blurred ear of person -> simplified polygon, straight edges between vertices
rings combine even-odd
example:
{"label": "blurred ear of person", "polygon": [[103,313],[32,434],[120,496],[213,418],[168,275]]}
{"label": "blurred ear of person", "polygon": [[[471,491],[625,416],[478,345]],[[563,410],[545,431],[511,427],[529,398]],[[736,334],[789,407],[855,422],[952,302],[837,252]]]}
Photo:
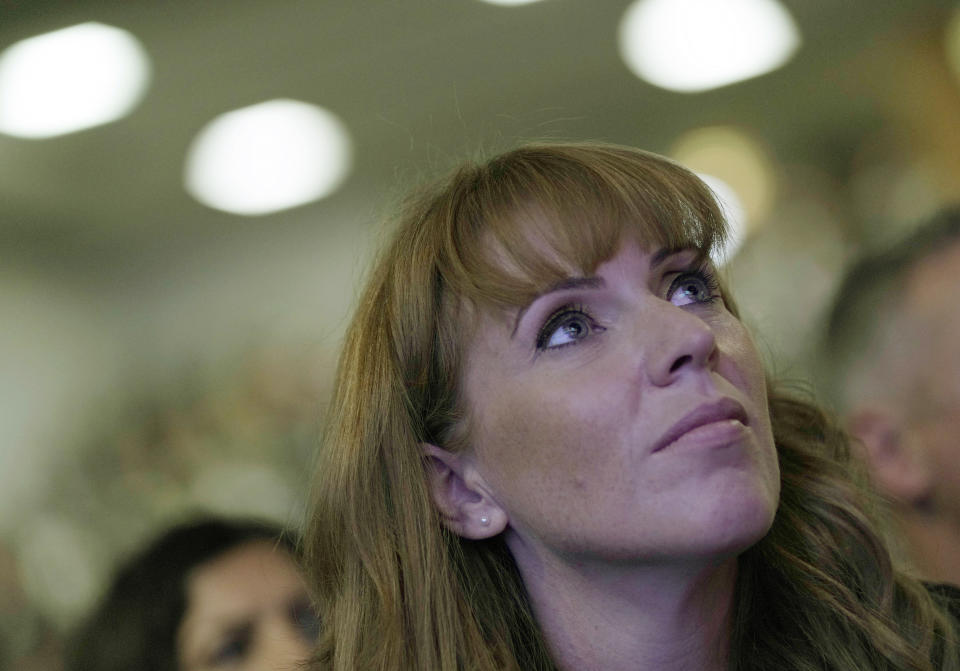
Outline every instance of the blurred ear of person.
{"label": "blurred ear of person", "polygon": [[879,491],[893,502],[905,507],[922,507],[931,494],[934,478],[931,464],[923,449],[909,428],[905,427],[900,412],[886,405],[871,404],[855,408],[848,416],[848,426],[850,433],[858,439],[863,451],[863,456],[869,468],[871,480]]}

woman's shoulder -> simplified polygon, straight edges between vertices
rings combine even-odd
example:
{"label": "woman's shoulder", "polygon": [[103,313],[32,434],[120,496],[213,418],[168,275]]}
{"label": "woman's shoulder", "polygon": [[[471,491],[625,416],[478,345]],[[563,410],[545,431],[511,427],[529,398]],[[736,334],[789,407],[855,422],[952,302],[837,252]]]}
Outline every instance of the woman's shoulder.
{"label": "woman's shoulder", "polygon": [[942,604],[946,609],[956,620],[960,621],[960,586],[948,583],[924,583],[925,587],[938,603]]}

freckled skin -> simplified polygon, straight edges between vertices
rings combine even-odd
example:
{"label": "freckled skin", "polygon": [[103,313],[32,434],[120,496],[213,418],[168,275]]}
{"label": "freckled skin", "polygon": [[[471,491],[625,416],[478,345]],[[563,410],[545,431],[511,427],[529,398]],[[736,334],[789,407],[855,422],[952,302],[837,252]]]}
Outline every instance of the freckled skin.
{"label": "freckled skin", "polygon": [[[594,273],[606,282],[602,288],[577,288],[539,297],[524,314],[512,339],[513,315],[481,314],[466,356],[465,393],[471,416],[471,455],[497,502],[508,514],[507,541],[522,567],[523,556],[581,561],[652,562],[730,556],[755,543],[770,528],[779,497],[779,472],[770,424],[762,362],[745,327],[718,302],[686,302],[667,294],[673,277],[691,268],[693,253],[670,256],[662,265],[652,266],[652,254],[629,241]],[[733,398],[745,408],[748,421],[738,441],[721,447],[680,442],[652,454],[653,443],[690,410],[719,397]],[[535,345],[539,329],[557,309],[570,302],[582,307],[598,327],[572,345],[539,352]]]}

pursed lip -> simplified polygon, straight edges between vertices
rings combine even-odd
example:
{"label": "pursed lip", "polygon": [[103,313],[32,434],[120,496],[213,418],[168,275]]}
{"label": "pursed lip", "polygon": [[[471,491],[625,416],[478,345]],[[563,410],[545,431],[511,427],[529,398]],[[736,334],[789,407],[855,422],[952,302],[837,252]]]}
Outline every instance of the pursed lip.
{"label": "pursed lip", "polygon": [[701,426],[715,422],[734,419],[739,421],[745,426],[749,424],[746,412],[742,404],[731,398],[726,397],[702,404],[679,420],[658,439],[654,445],[652,452],[657,452],[665,448],[686,433]]}

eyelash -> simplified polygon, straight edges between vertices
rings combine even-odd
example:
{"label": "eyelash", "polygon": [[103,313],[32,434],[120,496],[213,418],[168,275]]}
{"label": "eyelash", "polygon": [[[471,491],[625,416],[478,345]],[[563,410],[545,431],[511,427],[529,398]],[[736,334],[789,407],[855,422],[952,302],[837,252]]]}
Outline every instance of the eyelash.
{"label": "eyelash", "polygon": [[559,349],[571,345],[577,344],[578,340],[548,348],[546,346],[554,332],[559,328],[572,316],[582,317],[592,331],[600,328],[592,317],[586,311],[584,306],[577,304],[569,304],[561,307],[549,316],[539,331],[536,338],[536,348],[542,351]]}
{"label": "eyelash", "polygon": [[[541,351],[554,351],[568,346],[577,345],[582,339],[575,340],[547,348],[547,344],[552,336],[570,317],[577,316],[583,318],[592,331],[603,330],[591,316],[583,305],[577,304],[567,304],[552,313],[546,320],[538,332],[536,338],[536,350]],[[711,304],[721,298],[719,283],[715,274],[707,263],[703,264],[681,272],[673,279],[667,292],[667,296],[671,297],[685,282],[691,279],[696,279],[703,283],[708,295],[704,300],[693,302],[700,305]]]}
{"label": "eyelash", "polygon": [[700,304],[709,304],[714,302],[721,298],[721,290],[716,274],[705,261],[703,264],[679,273],[672,281],[667,292],[667,296],[672,296],[675,291],[687,280],[691,278],[695,278],[703,282],[704,286],[708,293],[708,297],[701,301],[696,301]]}

